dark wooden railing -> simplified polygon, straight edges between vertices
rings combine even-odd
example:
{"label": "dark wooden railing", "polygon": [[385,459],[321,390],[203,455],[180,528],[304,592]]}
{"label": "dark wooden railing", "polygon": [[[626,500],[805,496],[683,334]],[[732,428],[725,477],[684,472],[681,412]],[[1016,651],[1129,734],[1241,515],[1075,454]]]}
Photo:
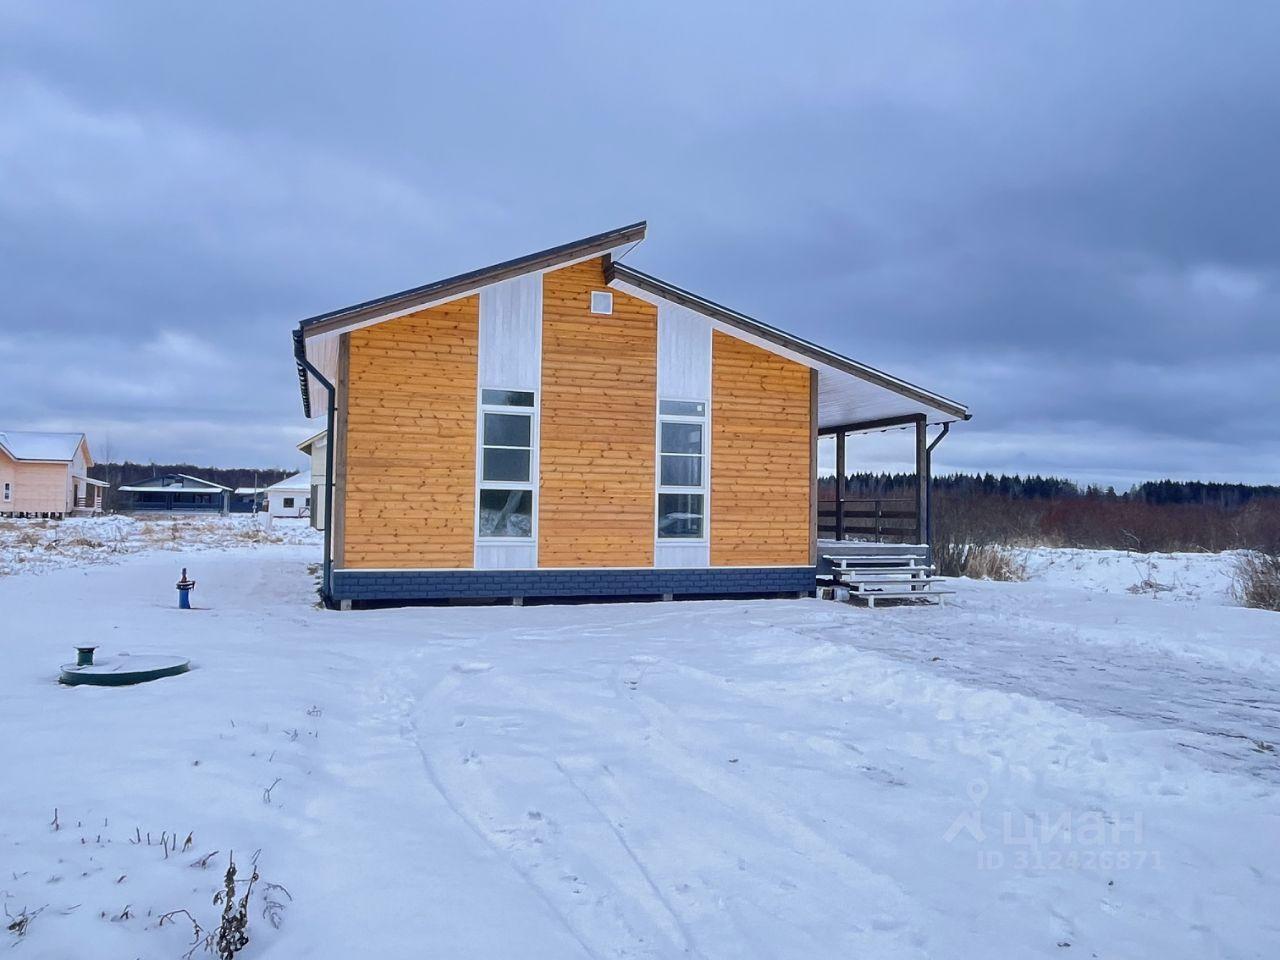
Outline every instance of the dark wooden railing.
{"label": "dark wooden railing", "polygon": [[840,540],[853,539],[880,542],[922,542],[915,498],[847,498],[818,500],[818,534],[821,539]]}

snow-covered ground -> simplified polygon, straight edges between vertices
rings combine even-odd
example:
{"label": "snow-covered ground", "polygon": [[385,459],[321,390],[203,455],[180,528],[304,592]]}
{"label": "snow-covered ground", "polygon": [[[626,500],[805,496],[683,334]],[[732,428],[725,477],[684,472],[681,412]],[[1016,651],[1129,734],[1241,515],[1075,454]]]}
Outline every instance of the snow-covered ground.
{"label": "snow-covered ground", "polygon": [[[0,711],[5,773],[0,790],[0,897],[11,916],[31,915],[15,957],[182,957],[192,940],[188,919],[158,925],[160,915],[185,908],[208,930],[229,850],[244,872],[260,850],[245,957],[1269,957],[1280,940],[1274,907],[1280,890],[1280,615],[1232,606],[1212,558],[1178,567],[1186,592],[1128,593],[1144,577],[1097,557],[1052,558],[1025,584],[958,582],[956,598],[944,608],[866,610],[819,600],[384,610],[335,614],[314,607],[314,545],[256,544],[232,548],[141,552],[112,563],[0,578]],[[131,689],[62,688],[53,680],[76,640],[97,640],[105,653],[177,652],[195,659],[191,673]],[[197,578],[196,611],[177,611],[172,581],[182,564]]]}
{"label": "snow-covered ground", "polygon": [[261,544],[321,544],[322,532],[312,529],[307,520],[268,518],[265,514],[253,515],[221,516],[134,516],[118,515],[70,518],[62,520],[0,519],[0,576],[91,564],[116,562],[124,557],[141,552],[159,550],[190,552],[197,550]]}
{"label": "snow-covered ground", "polygon": [[1140,554],[1124,551],[1063,548],[1034,548],[1012,552],[1025,562],[1030,580],[1056,587],[1074,587],[1109,593],[1127,593],[1163,599],[1221,602],[1231,597],[1233,567],[1237,557],[1236,553],[1160,553]]}

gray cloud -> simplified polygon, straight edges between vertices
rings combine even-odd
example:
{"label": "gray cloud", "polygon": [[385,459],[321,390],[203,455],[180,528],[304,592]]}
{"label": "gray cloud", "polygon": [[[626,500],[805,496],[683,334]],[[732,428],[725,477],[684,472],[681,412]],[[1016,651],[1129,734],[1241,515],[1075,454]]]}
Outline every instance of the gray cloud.
{"label": "gray cloud", "polygon": [[[58,5],[6,4],[0,21],[0,382],[6,427],[85,427],[117,456],[244,464],[295,463],[291,444],[309,431],[299,414],[286,334],[298,318],[643,217],[651,238],[631,256],[636,265],[972,404],[976,415],[939,450],[941,468],[1047,471],[1117,483],[1159,475],[1272,480],[1280,463],[1279,326],[1280,68],[1272,49],[1280,14],[1265,4],[1207,8],[1149,3],[909,8],[883,4],[540,6],[431,10],[384,4]],[[865,466],[892,465],[899,455],[893,435],[860,443]]]}

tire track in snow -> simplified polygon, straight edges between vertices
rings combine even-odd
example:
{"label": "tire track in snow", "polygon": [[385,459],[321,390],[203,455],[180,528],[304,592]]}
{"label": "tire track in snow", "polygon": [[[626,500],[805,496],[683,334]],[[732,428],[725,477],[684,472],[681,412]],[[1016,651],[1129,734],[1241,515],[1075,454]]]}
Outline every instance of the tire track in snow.
{"label": "tire track in snow", "polygon": [[663,894],[653,877],[627,840],[623,832],[604,810],[589,794],[564,766],[559,759],[553,761],[555,767],[565,779],[582,797],[612,833],[630,861],[642,877],[654,896],[670,917],[683,942],[684,953],[691,953],[700,958],[704,955],[697,949],[692,933],[683,921],[667,896]]}
{"label": "tire track in snow", "polygon": [[[798,818],[786,812],[785,801],[772,795],[756,796],[744,792],[740,778],[730,776],[720,765],[701,758],[708,746],[674,711],[652,697],[629,691],[625,700],[646,726],[645,744],[651,761],[660,764],[661,776],[677,778],[692,789],[694,795],[706,796],[735,818],[746,817],[777,838],[782,846],[807,861],[821,864],[867,901],[874,903],[864,913],[867,922],[855,925],[859,936],[877,938],[897,934],[903,925],[902,918],[918,914],[918,906],[893,876],[877,871]],[[606,711],[586,709],[577,719],[590,724],[597,733],[627,750],[635,749],[637,736],[630,730],[616,731],[615,716]],[[553,715],[563,715],[565,703],[532,686],[518,685],[508,691],[508,697]],[[919,955],[920,944],[894,943],[898,956]]]}
{"label": "tire track in snow", "polygon": [[[447,807],[466,828],[500,859],[539,900],[557,923],[581,948],[585,955],[597,960],[600,956],[575,928],[564,913],[536,880],[467,813],[451,794],[423,745],[423,736],[414,718],[416,699],[403,688],[400,700],[404,705],[404,720],[401,728],[402,736],[411,741],[421,760],[425,777]],[[431,691],[433,696],[457,687],[460,682],[457,677],[448,677],[438,683]]]}

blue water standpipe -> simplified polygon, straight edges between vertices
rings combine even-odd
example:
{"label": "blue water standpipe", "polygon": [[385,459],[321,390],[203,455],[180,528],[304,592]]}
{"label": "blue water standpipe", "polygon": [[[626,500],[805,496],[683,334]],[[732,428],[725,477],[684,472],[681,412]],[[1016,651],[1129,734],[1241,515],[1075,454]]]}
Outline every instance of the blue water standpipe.
{"label": "blue water standpipe", "polygon": [[187,569],[183,567],[180,579],[176,585],[178,591],[179,609],[183,609],[187,610],[191,609],[190,598],[190,594],[196,585],[195,581],[188,578]]}

